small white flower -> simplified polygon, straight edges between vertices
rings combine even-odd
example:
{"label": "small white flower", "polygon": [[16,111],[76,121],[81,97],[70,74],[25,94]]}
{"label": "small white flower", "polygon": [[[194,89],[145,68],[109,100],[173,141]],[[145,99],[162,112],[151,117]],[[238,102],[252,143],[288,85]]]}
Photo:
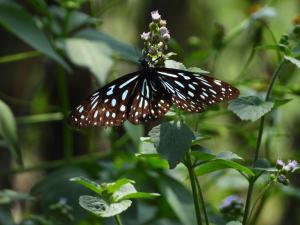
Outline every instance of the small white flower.
{"label": "small white flower", "polygon": [[298,162],[295,160],[289,160],[287,166],[291,167],[290,168],[290,171],[293,172],[297,169],[298,165]]}
{"label": "small white flower", "polygon": [[278,159],[276,162],[276,166],[280,168],[282,168],[286,165],[285,164],[282,160]]}
{"label": "small white flower", "polygon": [[146,32],[148,33],[144,32],[141,34],[141,38],[146,41],[148,41],[150,37],[150,32]]}
{"label": "small white flower", "polygon": [[170,35],[171,34],[167,33],[162,36],[164,40],[169,40],[170,39]]}
{"label": "small white flower", "polygon": [[158,12],[158,10],[154,11],[153,12],[152,10],[151,15],[153,21],[159,21],[161,18],[161,16]]}
{"label": "small white flower", "polygon": [[166,35],[164,34],[169,34],[169,33],[168,29],[164,26],[160,28],[160,32],[161,36]]}

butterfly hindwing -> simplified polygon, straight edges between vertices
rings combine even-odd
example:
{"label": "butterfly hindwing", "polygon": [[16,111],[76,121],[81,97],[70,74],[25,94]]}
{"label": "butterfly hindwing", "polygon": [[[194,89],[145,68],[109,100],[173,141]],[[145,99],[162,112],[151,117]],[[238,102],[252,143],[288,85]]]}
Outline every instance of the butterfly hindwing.
{"label": "butterfly hindwing", "polygon": [[147,74],[141,82],[140,82],[135,94],[133,95],[135,96],[132,102],[129,114],[128,119],[131,123],[136,124],[144,123],[150,121],[156,120],[164,115],[169,109],[171,105],[170,97],[165,91],[158,80],[154,76],[157,74]]}
{"label": "butterfly hindwing", "polygon": [[117,79],[98,90],[91,95],[77,107],[71,114],[69,118],[69,122],[72,126],[79,127],[104,126],[119,126],[127,119],[130,102],[132,98],[139,81],[141,72],[140,71],[128,74]]}
{"label": "butterfly hindwing", "polygon": [[172,102],[178,107],[184,110],[191,112],[199,112],[203,111],[206,106],[210,106],[223,101],[232,99],[236,98],[239,94],[239,90],[235,88],[223,81],[204,75],[187,71],[175,69],[167,68],[157,68],[156,71],[159,78],[164,86],[166,90],[172,97]]}

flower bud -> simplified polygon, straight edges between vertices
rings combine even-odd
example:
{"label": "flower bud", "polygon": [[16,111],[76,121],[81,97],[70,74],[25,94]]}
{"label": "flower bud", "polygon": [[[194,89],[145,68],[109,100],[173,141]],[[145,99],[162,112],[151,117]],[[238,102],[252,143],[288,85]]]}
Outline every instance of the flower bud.
{"label": "flower bud", "polygon": [[165,41],[168,41],[170,39],[170,35],[171,34],[167,33],[162,36]]}
{"label": "flower bud", "polygon": [[167,25],[167,24],[166,20],[160,20],[160,26],[162,27]]}
{"label": "flower bud", "polygon": [[276,161],[276,168],[278,169],[282,169],[285,165],[285,163],[281,160],[280,159]]}
{"label": "flower bud", "polygon": [[141,34],[141,38],[146,41],[148,41],[150,38],[150,32],[146,32],[148,33],[144,32]]}
{"label": "flower bud", "polygon": [[288,185],[289,183],[289,181],[285,175],[281,174],[277,177],[277,181],[280,183],[285,184],[283,185]]}

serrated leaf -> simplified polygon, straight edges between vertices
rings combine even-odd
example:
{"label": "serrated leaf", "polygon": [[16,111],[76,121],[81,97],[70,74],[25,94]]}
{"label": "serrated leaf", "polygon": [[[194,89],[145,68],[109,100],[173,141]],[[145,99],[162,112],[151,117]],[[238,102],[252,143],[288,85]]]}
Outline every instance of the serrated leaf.
{"label": "serrated leaf", "polygon": [[247,97],[241,97],[231,101],[229,103],[228,109],[233,112],[242,120],[249,120],[253,122],[257,120],[263,116],[267,113],[273,108],[274,104],[273,102],[266,102],[255,96],[249,96]]}
{"label": "serrated leaf", "polygon": [[300,68],[300,60],[297,59],[293,57],[289,56],[286,56],[285,54],[284,58],[290,62],[295,65],[299,68]]}
{"label": "serrated leaf", "polygon": [[109,203],[102,199],[101,198],[92,196],[84,195],[85,196],[80,196],[79,201],[80,206],[96,215],[100,217],[111,217],[120,214],[131,206],[132,201],[128,200],[124,200],[120,202],[114,203]]}
{"label": "serrated leaf", "polygon": [[154,128],[149,134],[152,140],[157,147],[157,152],[161,154],[164,158],[168,160],[171,169],[176,167],[177,164],[181,162],[185,154],[191,146],[192,141],[195,137],[193,133],[188,126],[178,121],[179,122],[167,122],[163,123],[157,127]]}
{"label": "serrated leaf", "polygon": [[65,69],[70,70],[69,66],[66,63],[59,54],[55,52],[51,44],[42,30],[38,28],[38,27],[34,21],[32,16],[25,11],[21,6],[14,2],[10,1],[0,1],[0,23],[14,34],[19,38],[28,44],[35,49],[44,54],[58,63],[64,67]]}
{"label": "serrated leaf", "polygon": [[65,40],[66,51],[68,56],[73,63],[79,66],[87,67],[100,83],[105,83],[108,73],[111,68],[113,64],[112,55],[112,51],[109,46],[102,42],[98,41],[93,41],[85,39],[75,38],[70,38]]}
{"label": "serrated leaf", "polygon": [[17,160],[20,165],[22,165],[22,155],[19,143],[15,118],[12,112],[6,103],[4,103],[1,99],[0,102],[0,137],[4,139],[4,141],[8,144],[11,151],[13,155]]}
{"label": "serrated leaf", "polygon": [[219,170],[229,168],[235,169],[244,173],[250,176],[254,176],[255,175],[252,170],[236,162],[228,160],[219,159],[215,159],[208,162],[198,165],[195,170],[196,170],[196,174],[200,176],[205,174],[213,172]]}
{"label": "serrated leaf", "polygon": [[92,191],[93,191],[100,194],[103,190],[101,186],[97,183],[87,178],[83,177],[73,177],[75,178],[71,178],[70,181],[78,183],[91,190]]}

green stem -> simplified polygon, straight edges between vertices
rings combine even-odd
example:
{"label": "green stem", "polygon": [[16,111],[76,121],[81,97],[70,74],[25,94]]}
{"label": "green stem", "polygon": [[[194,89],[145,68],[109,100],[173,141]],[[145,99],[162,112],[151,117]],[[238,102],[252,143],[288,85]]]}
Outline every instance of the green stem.
{"label": "green stem", "polygon": [[1,56],[0,59],[0,64],[9,63],[13,62],[27,59],[39,56],[41,55],[41,53],[36,51],[29,51],[31,52],[26,52],[14,54],[5,56]]}
{"label": "green stem", "polygon": [[[278,76],[278,75],[282,68],[285,62],[285,59],[282,59],[279,65],[272,75],[272,79],[270,83],[265,97],[265,101],[268,101],[270,97],[274,84]],[[265,116],[263,116],[260,121],[260,125],[258,137],[256,147],[254,159],[253,165],[258,160],[260,147],[261,145],[262,137],[264,129],[264,124]]]}
{"label": "green stem", "polygon": [[191,152],[187,152],[186,155],[186,159],[185,166],[187,167],[189,175],[192,191],[194,204],[196,216],[197,222],[198,225],[202,225],[201,213],[200,206],[198,199],[199,199],[198,196],[196,184],[193,167],[191,160],[190,154],[189,153]]}
{"label": "green stem", "polygon": [[117,216],[114,216],[115,221],[117,225],[122,225],[121,219],[119,215],[115,215]]}
{"label": "green stem", "polygon": [[193,169],[193,174],[196,181],[196,183],[200,199],[200,200],[204,214],[204,217],[206,225],[210,225],[209,224],[208,216],[205,204],[204,199],[202,192],[201,186],[199,180],[198,181],[197,176],[194,170]]}
{"label": "green stem", "polygon": [[244,66],[243,67],[243,68],[238,76],[238,78],[241,78],[242,77],[249,66],[254,57],[256,49],[256,45],[254,44],[253,44],[250,54]]}
{"label": "green stem", "polygon": [[243,219],[243,223],[241,224],[246,225],[247,221],[250,208],[251,204],[252,196],[254,188],[255,179],[251,178],[249,181],[249,185],[246,201],[245,210]]}
{"label": "green stem", "polygon": [[[61,109],[65,119],[66,118],[67,118],[69,111],[68,91],[67,88],[66,75],[64,72],[63,68],[61,66],[57,66],[57,81],[58,93],[61,106]],[[63,124],[63,128],[64,152],[64,157],[66,161],[70,160],[73,154],[73,139],[72,132],[68,125],[66,121],[65,120]]]}
{"label": "green stem", "polygon": [[32,115],[19,117],[17,118],[17,122],[21,124],[26,124],[39,123],[55,121],[59,121],[63,120],[64,116],[61,112],[56,112],[52,113],[48,113]]}

